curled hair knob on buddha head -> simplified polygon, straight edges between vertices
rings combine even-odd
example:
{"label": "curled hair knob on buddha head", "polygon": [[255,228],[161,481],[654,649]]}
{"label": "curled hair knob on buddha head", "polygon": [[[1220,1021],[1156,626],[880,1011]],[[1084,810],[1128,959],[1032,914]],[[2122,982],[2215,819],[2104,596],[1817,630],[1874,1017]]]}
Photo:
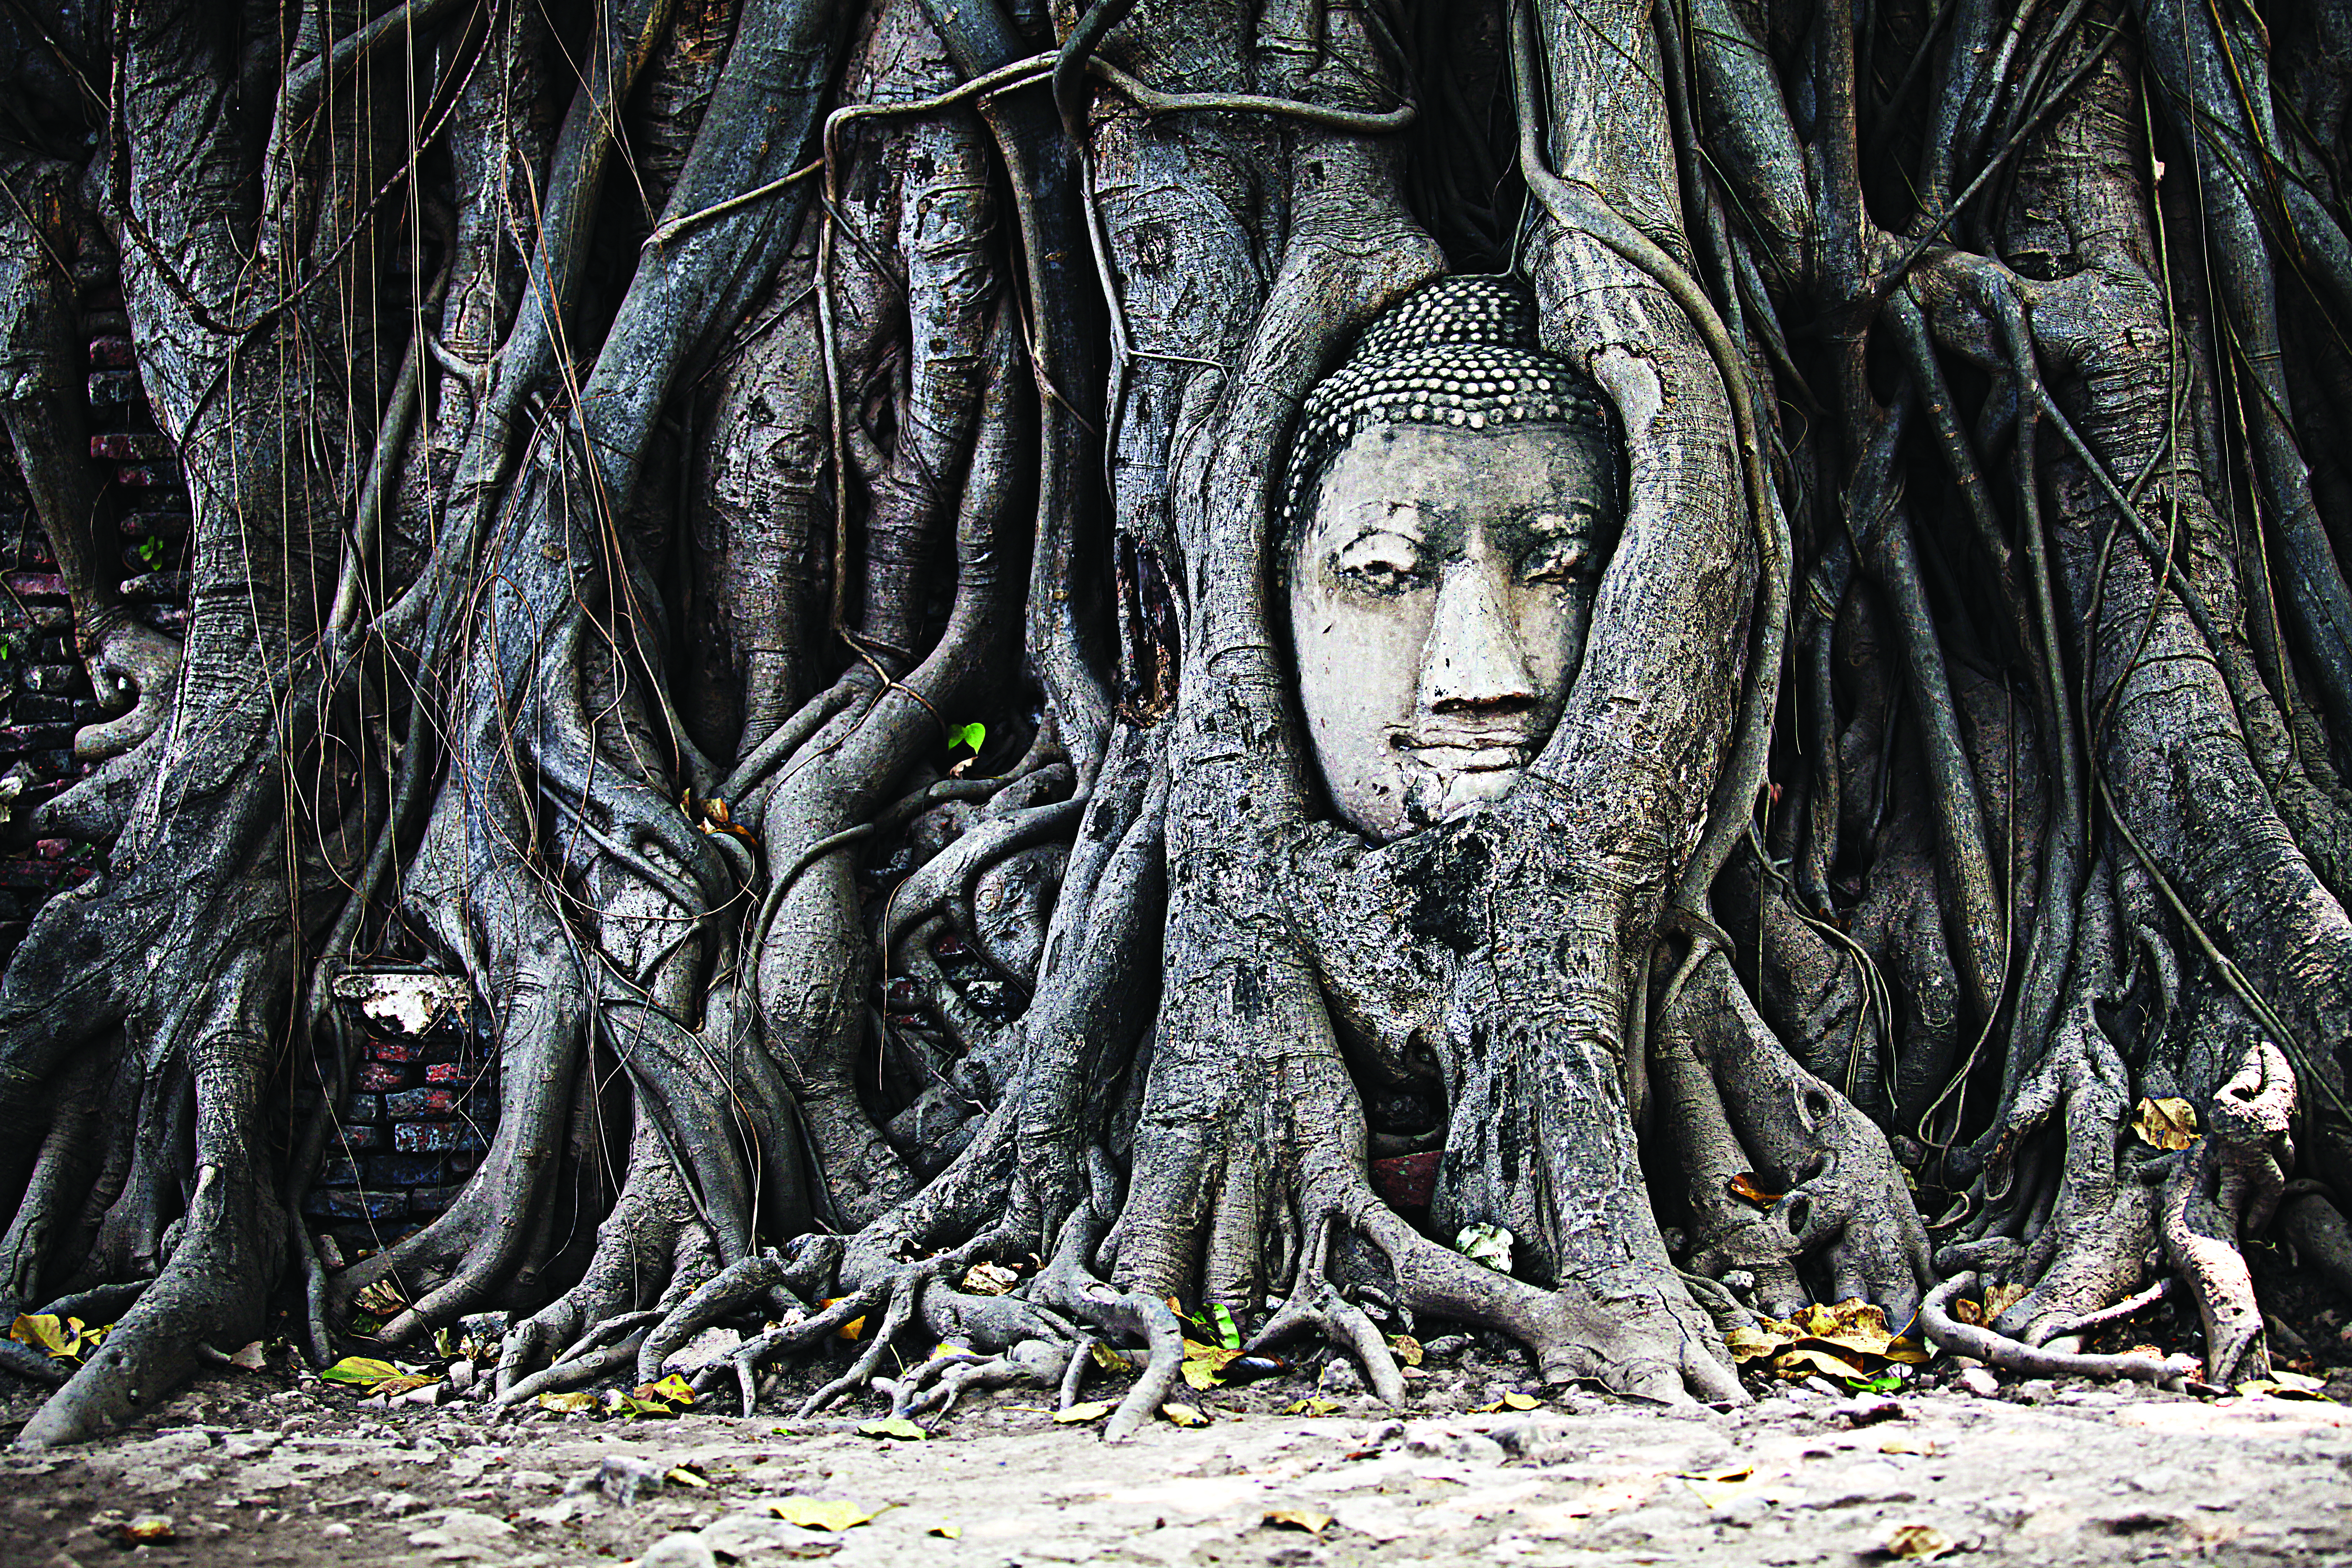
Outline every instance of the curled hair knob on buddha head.
{"label": "curled hair knob on buddha head", "polygon": [[1613,433],[1600,388],[1581,367],[1540,348],[1535,299],[1516,279],[1487,275],[1444,278],[1417,289],[1382,314],[1367,329],[1346,361],[1310,392],[1303,405],[1286,472],[1279,521],[1286,534],[1311,504],[1314,487],[1330,458],[1368,426],[1388,421],[1479,429],[1538,421],[1579,427],[1607,437]]}

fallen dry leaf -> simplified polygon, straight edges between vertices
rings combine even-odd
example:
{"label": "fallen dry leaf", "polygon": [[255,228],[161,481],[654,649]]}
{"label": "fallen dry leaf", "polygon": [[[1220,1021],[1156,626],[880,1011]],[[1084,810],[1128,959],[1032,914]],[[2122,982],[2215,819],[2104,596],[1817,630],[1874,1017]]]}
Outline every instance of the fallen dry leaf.
{"label": "fallen dry leaf", "polygon": [[1390,1336],[1387,1342],[1392,1352],[1404,1366],[1418,1367],[1423,1359],[1424,1352],[1422,1343],[1411,1335],[1400,1333]]}
{"label": "fallen dry leaf", "polygon": [[264,1342],[257,1340],[243,1346],[229,1357],[229,1364],[240,1370],[250,1371],[261,1371],[266,1369],[266,1354]]}
{"label": "fallen dry leaf", "polygon": [[169,1515],[143,1514],[132,1518],[119,1527],[118,1535],[126,1545],[135,1546],[171,1541],[176,1538],[175,1523]]}
{"label": "fallen dry leaf", "polygon": [[1808,1345],[1792,1345],[1781,1351],[1773,1363],[1784,1378],[1797,1378],[1819,1372],[1832,1376],[1861,1380],[1868,1374],[1851,1362],[1829,1352]]}
{"label": "fallen dry leaf", "polygon": [[1114,1406],[1107,1402],[1087,1402],[1075,1405],[1055,1414],[1053,1418],[1055,1424],[1070,1425],[1089,1423],[1108,1415]]}
{"label": "fallen dry leaf", "polygon": [[1268,1528],[1297,1530],[1318,1535],[1332,1521],[1332,1515],[1307,1509],[1286,1507],[1265,1511],[1262,1522]]}
{"label": "fallen dry leaf", "polygon": [[1194,1405],[1171,1401],[1160,1405],[1160,1414],[1177,1426],[1186,1428],[1203,1426],[1211,1424],[1209,1417]]}
{"label": "fallen dry leaf", "polygon": [[1512,1391],[1503,1395],[1502,1404],[1512,1410],[1526,1411],[1538,1408],[1542,1402],[1535,1396],[1521,1392]]}
{"label": "fallen dry leaf", "polygon": [[1769,1327],[1752,1327],[1738,1324],[1726,1332],[1725,1341],[1738,1361],[1744,1362],[1759,1359],[1769,1355],[1791,1341],[1792,1335],[1777,1331],[1779,1325]]}
{"label": "fallen dry leaf", "polygon": [[2146,1143],[2161,1150],[2176,1150],[2189,1148],[2200,1137],[2198,1119],[2194,1107],[2185,1099],[2169,1098],[2140,1100],[2131,1123],[2133,1131]]}
{"label": "fallen dry leaf", "polygon": [[693,1489],[709,1489],[712,1484],[709,1479],[692,1470],[683,1467],[674,1467],[666,1471],[664,1478],[666,1481]]}
{"label": "fallen dry leaf", "polygon": [[1117,1349],[1097,1341],[1090,1344],[1090,1357],[1095,1365],[1107,1372],[1130,1373],[1136,1370],[1134,1364]]}
{"label": "fallen dry leaf", "polygon": [[2323,1380],[2284,1369],[2275,1369],[2269,1379],[2248,1380],[2235,1384],[2235,1392],[2246,1395],[2265,1395],[2280,1398],[2330,1402]]}
{"label": "fallen dry leaf", "polygon": [[1883,1550],[1886,1555],[1901,1560],[1929,1561],[1955,1550],[1955,1543],[1932,1527],[1919,1524],[1895,1526],[1884,1540]]}
{"label": "fallen dry leaf", "polygon": [[1287,1415],[1324,1415],[1331,1414],[1341,1407],[1337,1401],[1318,1397],[1311,1397],[1298,1400],[1285,1407],[1283,1413]]}
{"label": "fallen dry leaf", "polygon": [[541,1408],[565,1414],[582,1414],[593,1412],[599,1405],[594,1394],[585,1392],[541,1394],[536,1402]]}
{"label": "fallen dry leaf", "polygon": [[1939,1451],[1933,1439],[1905,1434],[1899,1434],[1882,1441],[1879,1451],[1888,1454],[1932,1457]]}
{"label": "fallen dry leaf", "polygon": [[866,1522],[877,1516],[880,1510],[849,1500],[820,1500],[798,1497],[772,1500],[766,1506],[775,1517],[796,1527],[840,1531]]}
{"label": "fallen dry leaf", "polygon": [[2011,1283],[1987,1286],[1981,1294],[1985,1324],[1993,1324],[2029,1292],[2026,1285]]}
{"label": "fallen dry leaf", "polygon": [[1743,1172],[1728,1177],[1725,1184],[1726,1190],[1731,1195],[1755,1205],[1768,1207],[1780,1199],[1785,1194],[1765,1188],[1757,1182],[1753,1173]]}
{"label": "fallen dry leaf", "polygon": [[966,1293],[988,1296],[1006,1294],[1019,1284],[1019,1275],[1013,1270],[997,1263],[983,1261],[971,1266],[964,1278],[961,1288]]}
{"label": "fallen dry leaf", "polygon": [[929,1434],[914,1422],[904,1417],[893,1416],[859,1425],[857,1430],[861,1436],[877,1438],[893,1438],[913,1441],[924,1441]]}
{"label": "fallen dry leaf", "polygon": [[1679,1479],[1720,1484],[1743,1480],[1754,1475],[1754,1465],[1743,1463],[1698,1471],[1675,1472]]}
{"label": "fallen dry leaf", "polygon": [[962,1532],[961,1526],[950,1523],[940,1523],[928,1529],[927,1535],[950,1540],[960,1539]]}

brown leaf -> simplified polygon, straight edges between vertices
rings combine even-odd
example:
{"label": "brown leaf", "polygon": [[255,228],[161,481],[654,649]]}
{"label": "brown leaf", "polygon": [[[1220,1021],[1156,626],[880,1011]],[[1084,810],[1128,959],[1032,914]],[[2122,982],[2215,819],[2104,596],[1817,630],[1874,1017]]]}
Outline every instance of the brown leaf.
{"label": "brown leaf", "polygon": [[1742,1172],[1728,1177],[1725,1184],[1727,1192],[1732,1196],[1766,1208],[1778,1202],[1784,1194],[1780,1192],[1769,1190],[1758,1183],[1753,1173]]}
{"label": "brown leaf", "polygon": [[1773,1363],[1784,1377],[1797,1378],[1817,1372],[1837,1377],[1861,1380],[1867,1375],[1863,1370],[1845,1359],[1823,1350],[1806,1345],[1793,1345],[1780,1352]]}
{"label": "brown leaf", "polygon": [[173,1521],[169,1515],[154,1514],[142,1514],[131,1519],[118,1528],[119,1538],[127,1547],[172,1541],[177,1534]]}
{"label": "brown leaf", "polygon": [[1423,1347],[1417,1340],[1409,1335],[1399,1333],[1389,1337],[1387,1343],[1391,1351],[1404,1366],[1416,1367],[1421,1364],[1424,1354]]}
{"label": "brown leaf", "polygon": [[1981,1310],[1978,1303],[1972,1300],[1962,1298],[1952,1302],[1952,1315],[1955,1321],[1960,1323],[1972,1326],[1981,1326],[1984,1321]]}
{"label": "brown leaf", "polygon": [[2161,1150],[2183,1150],[2195,1142],[2200,1135],[2198,1118],[2194,1108],[2186,1099],[2170,1098],[2140,1100],[2131,1123],[2133,1131],[2144,1142]]}

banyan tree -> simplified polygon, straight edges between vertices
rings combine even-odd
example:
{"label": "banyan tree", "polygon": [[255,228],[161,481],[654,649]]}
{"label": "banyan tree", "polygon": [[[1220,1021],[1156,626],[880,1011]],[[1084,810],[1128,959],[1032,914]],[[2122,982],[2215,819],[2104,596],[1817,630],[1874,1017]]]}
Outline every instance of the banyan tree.
{"label": "banyan tree", "polygon": [[[88,773],[33,827],[100,845],[99,874],[44,906],[0,987],[0,1295],[102,1304],[116,1326],[19,1438],[58,1444],[108,1429],[283,1314],[311,1356],[341,1354],[363,1292],[390,1346],[504,1309],[500,1396],[651,1368],[710,1323],[747,1331],[711,1391],[751,1402],[765,1373],[863,1318],[863,1352],[809,1403],[855,1398],[890,1351],[902,1412],[1020,1378],[1053,1385],[1090,1342],[1137,1352],[1115,1437],[1168,1397],[1187,1313],[1225,1307],[1255,1342],[1319,1338],[1398,1396],[1386,1332],[1434,1319],[1508,1333],[1541,1372],[1656,1400],[1744,1400],[1725,1333],[1815,1302],[1873,1301],[1899,1327],[2018,1370],[2172,1378],[2183,1360],[2086,1351],[2083,1331],[2166,1288],[2198,1305],[2203,1380],[2262,1376],[2271,1352],[2242,1244],[2270,1229],[2351,1281],[2352,1049],[2352,13],[2326,0],[592,0],[7,2],[0,11],[0,407],[110,718],[79,737]],[[437,985],[499,1063],[496,1134],[443,1212],[354,1262],[320,1248],[305,1212],[362,1061],[353,992],[404,976]],[[117,259],[144,394],[193,501],[185,639],[126,613],[79,423],[73,257]],[[1971,1326],[1952,1303],[1986,1284],[2012,1304]]]}

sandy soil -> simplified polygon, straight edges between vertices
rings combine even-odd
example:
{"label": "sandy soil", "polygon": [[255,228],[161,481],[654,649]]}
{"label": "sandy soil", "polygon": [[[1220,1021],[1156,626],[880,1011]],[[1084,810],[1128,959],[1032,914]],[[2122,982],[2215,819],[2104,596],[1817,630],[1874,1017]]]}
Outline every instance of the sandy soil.
{"label": "sandy soil", "polygon": [[[1413,1406],[1396,1414],[1354,1394],[1320,1417],[1280,1414],[1305,1389],[1267,1384],[1204,1396],[1212,1424],[1187,1431],[1159,1422],[1133,1444],[1107,1447],[1089,1426],[1055,1425],[1047,1394],[1012,1389],[961,1407],[925,1442],[859,1436],[879,1396],[848,1420],[792,1426],[773,1416],[625,1420],[534,1413],[493,1425],[483,1404],[364,1410],[353,1394],[289,1370],[208,1374],[130,1432],[79,1451],[0,1456],[0,1564],[25,1565],[467,1563],[526,1565],[635,1560],[655,1568],[833,1557],[837,1568],[1118,1563],[1286,1568],[1364,1563],[1854,1563],[1929,1552],[1942,1561],[2352,1563],[2352,1405],[2263,1397],[2201,1399],[2146,1390],[2007,1382],[1991,1396],[1968,1394],[1945,1371],[1886,1400],[1785,1388],[1749,1409],[1671,1412],[1554,1389],[1536,1410],[1448,1415],[1511,1384],[1473,1362],[1415,1383]],[[874,1518],[836,1532],[786,1523],[774,1507],[851,1501]],[[13,1397],[0,1431],[23,1419],[30,1397]]]}

